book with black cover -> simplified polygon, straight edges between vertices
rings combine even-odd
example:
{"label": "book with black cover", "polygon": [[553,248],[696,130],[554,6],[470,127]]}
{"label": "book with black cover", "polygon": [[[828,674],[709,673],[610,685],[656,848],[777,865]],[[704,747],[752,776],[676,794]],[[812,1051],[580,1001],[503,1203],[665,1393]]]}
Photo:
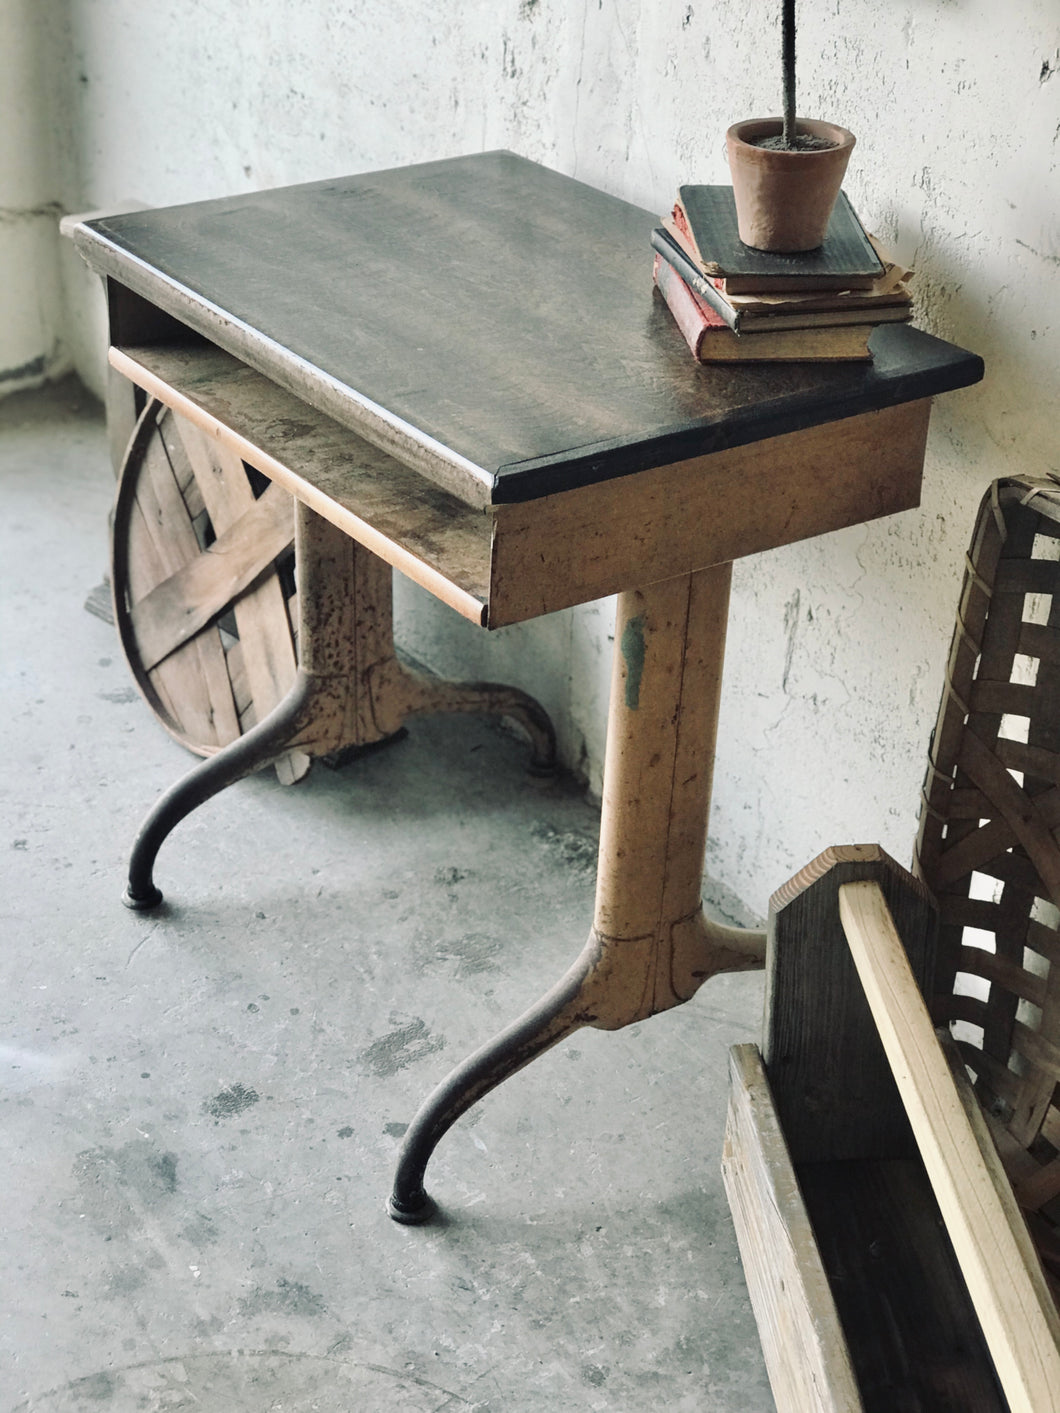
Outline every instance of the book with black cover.
{"label": "book with black cover", "polygon": [[882,275],[882,265],[845,193],[839,193],[824,243],[814,251],[787,254],[761,251],[745,245],[739,237],[732,186],[714,185],[684,185],[679,188],[676,214],[686,227],[704,275],[723,280],[728,294],[768,290],[793,292],[803,288],[866,288]]}

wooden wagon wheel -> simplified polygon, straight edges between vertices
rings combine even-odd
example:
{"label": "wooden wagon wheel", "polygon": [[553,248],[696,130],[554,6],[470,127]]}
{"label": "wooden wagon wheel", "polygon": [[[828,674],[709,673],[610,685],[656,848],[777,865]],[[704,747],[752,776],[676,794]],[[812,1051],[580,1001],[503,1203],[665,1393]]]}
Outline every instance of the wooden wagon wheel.
{"label": "wooden wagon wheel", "polygon": [[[116,625],[129,667],[151,710],[174,738],[196,754],[208,757],[245,733],[284,697],[294,680],[297,663],[297,603],[294,578],[294,508],[292,496],[161,402],[151,399],[138,420],[121,472],[113,521],[111,574]],[[276,764],[279,780],[291,784],[307,772],[311,758],[294,750]]]}

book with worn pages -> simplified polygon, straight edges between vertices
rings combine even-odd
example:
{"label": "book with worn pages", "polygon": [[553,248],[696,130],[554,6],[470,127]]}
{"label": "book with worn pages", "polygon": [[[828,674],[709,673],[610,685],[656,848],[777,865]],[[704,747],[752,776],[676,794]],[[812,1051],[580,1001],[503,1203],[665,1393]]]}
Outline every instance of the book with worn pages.
{"label": "book with worn pages", "polygon": [[695,262],[707,277],[722,280],[727,294],[767,291],[792,293],[804,288],[867,289],[883,274],[882,264],[846,195],[840,191],[823,244],[814,251],[793,253],[766,252],[745,245],[739,238],[735,202],[731,185],[681,185],[673,216],[688,238]]}
{"label": "book with worn pages", "polygon": [[714,308],[683,280],[677,270],[657,252],[654,259],[653,280],[695,358],[702,363],[828,361],[869,361],[872,356],[868,340],[876,323],[842,324],[829,326],[775,329],[766,321],[758,332],[747,335],[737,334]]}
{"label": "book with worn pages", "polygon": [[891,261],[882,251],[878,251],[882,269],[881,277],[866,290],[807,289],[797,293],[760,292],[753,294],[731,294],[722,281],[709,278],[696,263],[686,238],[672,219],[652,232],[652,246],[676,269],[686,283],[698,293],[736,333],[748,333],[764,322],[774,329],[833,325],[837,323],[906,322],[912,317],[912,301],[908,284],[911,272]]}

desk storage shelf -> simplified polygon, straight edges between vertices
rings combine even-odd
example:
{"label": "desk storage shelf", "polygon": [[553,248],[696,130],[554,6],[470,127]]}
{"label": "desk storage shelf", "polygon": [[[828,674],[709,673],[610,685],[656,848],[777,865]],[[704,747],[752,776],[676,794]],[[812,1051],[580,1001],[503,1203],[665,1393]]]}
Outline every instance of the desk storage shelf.
{"label": "desk storage shelf", "polygon": [[204,341],[135,348],[112,348],[110,358],[115,369],[395,567],[473,621],[484,622],[489,595],[491,525],[486,513],[461,501],[217,347]]}
{"label": "desk storage shelf", "polygon": [[111,362],[119,372],[204,431],[468,619],[491,628],[526,620],[621,590],[628,582],[649,583],[917,505],[931,400],[925,398],[524,501],[471,505],[217,347],[204,341],[112,348]]}

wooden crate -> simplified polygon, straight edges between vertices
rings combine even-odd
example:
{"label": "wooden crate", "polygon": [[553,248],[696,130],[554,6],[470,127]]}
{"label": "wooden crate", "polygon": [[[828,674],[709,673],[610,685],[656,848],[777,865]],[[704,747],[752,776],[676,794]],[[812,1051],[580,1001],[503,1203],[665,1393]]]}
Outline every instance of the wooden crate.
{"label": "wooden crate", "polygon": [[[732,1051],[730,1102],[723,1171],[773,1390],[780,1413],[984,1413],[1008,1409],[1039,1413],[1060,1408],[1060,1325],[1039,1262],[960,1061],[948,1066],[920,994],[934,973],[935,911],[928,891],[873,845],[830,849],[773,897],[767,957],[767,999],[762,1048],[741,1045]],[[885,913],[894,918],[891,954],[870,935],[859,949],[849,901],[867,886],[877,890]]]}

